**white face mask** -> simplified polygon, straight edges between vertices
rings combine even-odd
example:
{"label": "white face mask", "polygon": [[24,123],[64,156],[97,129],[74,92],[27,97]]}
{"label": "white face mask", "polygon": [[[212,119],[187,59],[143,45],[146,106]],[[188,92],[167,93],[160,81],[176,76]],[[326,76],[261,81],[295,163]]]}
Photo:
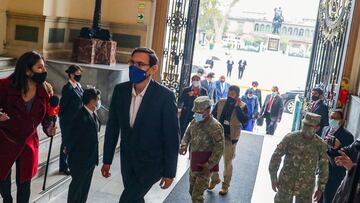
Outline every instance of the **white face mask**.
{"label": "white face mask", "polygon": [[192,81],[192,85],[195,87],[199,87],[200,85],[200,81],[194,80],[196,81]]}
{"label": "white face mask", "polygon": [[301,129],[301,132],[306,136],[311,137],[315,135],[316,131],[316,129],[314,127],[308,126],[303,125]]}

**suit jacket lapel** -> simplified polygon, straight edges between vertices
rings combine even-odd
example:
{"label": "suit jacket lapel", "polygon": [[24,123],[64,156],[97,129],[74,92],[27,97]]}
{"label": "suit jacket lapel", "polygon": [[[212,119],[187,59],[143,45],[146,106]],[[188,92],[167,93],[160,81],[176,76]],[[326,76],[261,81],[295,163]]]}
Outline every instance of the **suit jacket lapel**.
{"label": "suit jacket lapel", "polygon": [[146,108],[146,106],[148,106],[150,101],[153,94],[154,86],[155,86],[155,82],[151,80],[149,85],[142,100],[134,122],[134,128],[136,127],[139,121],[143,115]]}
{"label": "suit jacket lapel", "polygon": [[89,124],[93,127],[91,128],[94,128],[96,131],[97,133],[98,131],[96,122],[98,121],[94,120],[94,118],[90,114],[85,108],[84,106],[83,109],[83,113],[85,117],[86,115],[90,122]]}

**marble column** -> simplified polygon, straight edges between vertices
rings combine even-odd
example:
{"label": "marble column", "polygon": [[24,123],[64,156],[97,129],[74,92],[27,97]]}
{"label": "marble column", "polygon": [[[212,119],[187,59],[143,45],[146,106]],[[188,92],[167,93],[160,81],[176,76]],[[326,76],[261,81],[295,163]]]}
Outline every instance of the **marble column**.
{"label": "marble column", "polygon": [[[155,76],[154,79],[159,81],[161,80],[162,64],[162,60],[165,41],[166,23],[168,13],[169,1],[170,0],[157,0],[156,3],[156,11],[154,23],[154,27],[152,43],[152,47],[159,57],[160,61],[159,63],[159,67],[160,67],[158,72]],[[163,33],[161,34],[158,33]]]}

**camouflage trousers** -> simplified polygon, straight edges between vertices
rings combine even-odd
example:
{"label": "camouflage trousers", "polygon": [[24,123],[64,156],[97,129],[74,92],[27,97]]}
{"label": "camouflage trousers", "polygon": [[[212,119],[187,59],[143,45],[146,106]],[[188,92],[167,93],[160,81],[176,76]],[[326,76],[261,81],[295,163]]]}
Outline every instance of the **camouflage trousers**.
{"label": "camouflage trousers", "polygon": [[[225,139],[225,144],[223,157],[224,163],[224,171],[223,176],[224,174],[224,179],[223,186],[227,188],[230,186],[230,183],[232,175],[233,170],[233,166],[232,162],[235,157],[236,149],[236,144],[232,144],[231,140],[229,139]],[[220,177],[218,172],[214,172],[211,177],[211,181],[216,182],[220,182]]]}
{"label": "camouflage trousers", "polygon": [[[279,190],[276,194],[274,199],[274,203],[292,203],[293,201],[293,194],[289,194],[286,192]],[[303,194],[295,196],[295,203],[311,203],[313,202],[312,197],[312,192],[308,192],[305,194]]]}
{"label": "camouflage trousers", "polygon": [[190,172],[189,180],[190,184],[189,194],[190,193],[192,199],[192,203],[203,203],[204,201],[203,192],[208,188],[208,184],[210,179],[210,175],[204,175],[198,172]]}

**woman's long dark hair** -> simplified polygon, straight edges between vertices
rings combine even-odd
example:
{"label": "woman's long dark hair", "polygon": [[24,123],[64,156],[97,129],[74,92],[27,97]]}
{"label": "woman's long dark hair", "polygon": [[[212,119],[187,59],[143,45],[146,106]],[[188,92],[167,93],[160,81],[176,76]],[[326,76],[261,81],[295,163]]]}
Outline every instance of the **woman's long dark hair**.
{"label": "woman's long dark hair", "polygon": [[21,56],[17,60],[14,73],[9,76],[11,78],[12,82],[12,86],[23,93],[25,93],[29,90],[27,79],[28,81],[28,75],[27,77],[26,72],[32,68],[40,59],[44,60],[42,56],[38,53],[34,51],[30,51],[25,53]]}

